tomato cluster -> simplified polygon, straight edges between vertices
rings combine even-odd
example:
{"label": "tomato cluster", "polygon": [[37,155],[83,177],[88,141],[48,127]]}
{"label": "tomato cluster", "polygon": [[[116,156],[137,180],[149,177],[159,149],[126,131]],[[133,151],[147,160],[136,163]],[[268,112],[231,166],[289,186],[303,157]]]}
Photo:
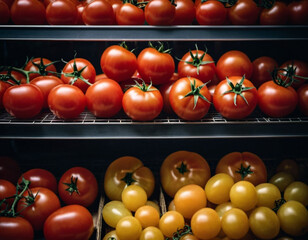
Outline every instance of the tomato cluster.
{"label": "tomato cluster", "polygon": [[24,25],[44,24],[57,25],[123,25],[189,25],[193,24],[206,25],[225,25],[229,24],[238,25],[250,25],[254,24],[269,25],[300,24],[308,24],[308,19],[307,15],[308,7],[307,0],[295,1],[274,1],[240,0],[234,1],[212,0],[207,1],[199,0],[194,1],[190,0],[148,0],[144,1],[132,0],[128,1],[116,0],[84,0],[80,1],[74,0],[20,0],[16,1],[6,0],[0,0],[0,24],[6,24],[10,23]]}

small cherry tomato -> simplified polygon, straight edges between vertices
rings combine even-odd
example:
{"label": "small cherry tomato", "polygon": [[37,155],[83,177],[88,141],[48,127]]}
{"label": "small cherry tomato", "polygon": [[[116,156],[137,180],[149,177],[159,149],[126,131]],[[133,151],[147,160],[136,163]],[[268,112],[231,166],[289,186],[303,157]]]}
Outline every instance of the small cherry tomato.
{"label": "small cherry tomato", "polygon": [[271,209],[274,209],[276,205],[275,206],[275,201],[279,201],[281,198],[281,193],[278,187],[275,185],[271,183],[262,183],[256,186],[257,197],[258,201],[257,202],[257,206],[262,206],[267,207]]}
{"label": "small cherry tomato", "polygon": [[116,233],[120,240],[139,240],[142,230],[142,227],[140,223],[135,217],[131,216],[127,216],[119,220],[119,221],[116,226]]}
{"label": "small cherry tomato", "polygon": [[230,200],[236,207],[241,209],[245,211],[248,211],[254,208],[257,204],[257,194],[255,186],[251,183],[247,181],[239,181],[232,186],[230,190]]}
{"label": "small cherry tomato", "polygon": [[106,224],[113,228],[115,228],[119,220],[124,217],[128,216],[132,216],[132,214],[125,206],[122,202],[117,200],[113,200],[105,204],[102,211],[103,218]]}
{"label": "small cherry tomato", "polygon": [[179,229],[183,228],[185,224],[184,218],[179,212],[175,211],[166,211],[168,212],[164,213],[160,219],[159,224],[159,228],[165,237],[172,237],[175,232]]}
{"label": "small cherry tomato", "polygon": [[294,181],[287,186],[284,192],[284,199],[287,201],[293,200],[297,201],[301,203],[305,206],[307,207],[308,205],[308,185],[303,182],[299,181]]}
{"label": "small cherry tomato", "polygon": [[139,207],[136,211],[134,216],[139,220],[143,228],[143,229],[151,226],[156,227],[158,227],[160,216],[158,211],[152,206],[145,205],[140,207]]}
{"label": "small cherry tomato", "polygon": [[122,201],[126,208],[134,212],[139,208],[143,206],[144,206],[147,201],[147,194],[145,190],[141,187],[137,185],[130,185],[123,189],[121,196]]}

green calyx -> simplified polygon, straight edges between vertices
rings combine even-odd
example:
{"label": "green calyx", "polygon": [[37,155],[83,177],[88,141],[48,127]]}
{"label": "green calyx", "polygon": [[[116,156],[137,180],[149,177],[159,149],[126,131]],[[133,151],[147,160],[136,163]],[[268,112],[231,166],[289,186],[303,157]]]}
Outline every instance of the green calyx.
{"label": "green calyx", "polygon": [[12,69],[10,66],[7,70],[7,73],[3,74],[0,74],[0,81],[7,83],[11,85],[19,85],[21,84],[20,81],[15,78],[12,74]]}
{"label": "green calyx", "polygon": [[88,84],[88,85],[92,85],[89,81],[82,76],[82,72],[88,67],[86,66],[85,66],[79,70],[78,69],[77,67],[75,58],[74,57],[73,68],[73,72],[67,73],[63,73],[62,71],[62,74],[66,77],[72,78],[72,80],[70,82],[71,86],[72,85],[79,79]]}
{"label": "green calyx", "polygon": [[178,173],[185,174],[183,173],[190,171],[187,169],[187,165],[185,164],[184,163],[183,161],[180,166],[180,167],[175,168],[180,172]]}
{"label": "green calyx", "polygon": [[238,172],[241,176],[241,179],[244,180],[246,176],[250,175],[248,174],[253,174],[254,172],[250,170],[251,166],[249,164],[249,166],[245,168],[242,163],[241,166],[236,172],[237,174]]}
{"label": "green calyx", "polygon": [[156,49],[158,52],[163,53],[169,53],[170,55],[171,49],[165,49],[164,43],[159,41],[157,43],[157,46],[154,46],[152,42],[149,42],[149,46],[152,48]]}
{"label": "green calyx", "polygon": [[239,83],[236,83],[236,85],[233,84],[227,76],[226,78],[227,82],[231,89],[227,91],[226,91],[222,94],[234,93],[234,105],[237,106],[237,97],[238,95],[244,100],[247,105],[249,105],[248,101],[247,100],[243,94],[244,91],[247,91],[254,88],[255,87],[243,87],[243,83],[245,79],[245,74],[240,81]]}
{"label": "green calyx", "polygon": [[134,181],[135,182],[137,181],[133,179],[133,173],[131,172],[127,172],[123,178],[121,180],[125,182],[127,186],[131,185]]}
{"label": "green calyx", "polygon": [[78,177],[74,178],[72,175],[71,180],[71,182],[69,183],[62,183],[67,186],[69,187],[65,189],[65,190],[69,192],[70,196],[71,195],[75,192],[79,195],[80,194],[77,186]]}
{"label": "green calyx", "polygon": [[201,94],[201,92],[200,92],[203,87],[207,85],[208,82],[201,85],[197,87],[196,85],[196,81],[195,78],[193,82],[190,82],[191,90],[191,91],[187,93],[184,97],[186,97],[193,96],[194,98],[194,106],[193,108],[194,110],[197,105],[197,103],[199,99],[200,98],[211,104],[211,103],[206,97]]}
{"label": "green calyx", "polygon": [[275,200],[275,208],[274,206],[273,211],[277,213],[279,209],[286,201],[284,198],[282,198],[278,200]]}
{"label": "green calyx", "polygon": [[132,87],[136,87],[143,91],[144,92],[157,91],[157,89],[155,88],[151,88],[152,86],[152,82],[149,84],[147,85],[142,79],[142,83],[141,84],[136,81],[135,80],[135,85],[132,85]]}
{"label": "green calyx", "polygon": [[192,234],[192,231],[190,226],[189,225],[185,225],[182,229],[178,229],[175,233],[174,231],[172,238],[166,238],[166,240],[179,240],[184,236],[188,234]]}
{"label": "green calyx", "polygon": [[46,76],[50,73],[54,74],[58,74],[56,72],[50,71],[47,70],[48,67],[60,61],[49,62],[51,63],[45,64],[44,65],[43,59],[41,56],[40,61],[41,62],[37,63],[33,62],[33,61],[32,57],[30,60],[33,65],[39,69],[37,70],[39,71],[35,72],[42,76]]}

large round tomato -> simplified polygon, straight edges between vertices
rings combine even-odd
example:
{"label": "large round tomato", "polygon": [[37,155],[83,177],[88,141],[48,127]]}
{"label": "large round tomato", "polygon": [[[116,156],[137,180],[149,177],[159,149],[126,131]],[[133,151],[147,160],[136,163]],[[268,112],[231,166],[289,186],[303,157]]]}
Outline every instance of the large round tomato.
{"label": "large round tomato", "polygon": [[255,85],[254,86],[258,87],[264,82],[272,80],[272,78],[271,74],[274,69],[278,67],[278,64],[276,60],[270,57],[266,56],[262,56],[256,59],[252,62],[253,66],[253,74],[251,78],[251,82]]}
{"label": "large round tomato", "polygon": [[45,24],[46,20],[45,6],[44,5],[41,1],[37,0],[18,0],[14,1],[11,7],[11,19],[15,25],[38,25]]}
{"label": "large round tomato", "polygon": [[186,151],[176,151],[167,156],[163,162],[160,169],[160,178],[162,186],[164,190],[170,197],[174,197],[175,193],[182,187],[189,184],[196,184],[202,187],[204,187],[211,175],[209,166],[206,160],[200,155],[198,153]]}
{"label": "large round tomato", "polygon": [[9,181],[15,185],[16,184],[21,173],[20,166],[18,162],[12,157],[6,156],[0,156],[0,173],[1,179],[4,179]]}
{"label": "large round tomato", "polygon": [[9,86],[19,84],[27,83],[26,74],[22,73],[18,71],[12,70],[3,70],[5,71],[1,71],[0,74],[1,80],[3,80],[3,82],[1,81],[3,83],[7,82],[8,85],[9,83]]}
{"label": "large round tomato", "polygon": [[46,16],[47,22],[51,25],[73,25],[77,23],[78,19],[78,10],[76,5],[70,0],[55,0],[57,1],[52,1],[46,8]]}
{"label": "large round tomato", "polygon": [[98,194],[98,184],[95,175],[89,170],[83,167],[74,167],[69,169],[64,173],[62,175],[59,181],[58,186],[58,190],[60,198],[65,204],[79,204],[85,207],[88,207],[95,201]]}
{"label": "large round tomato", "polygon": [[14,184],[13,184],[9,181],[4,179],[0,179],[0,199],[1,201],[6,198],[8,198],[7,200],[0,205],[0,211],[1,211],[7,208],[8,209],[10,208],[12,203],[13,203],[14,199],[9,197],[11,197],[15,195],[16,193],[16,188]]}
{"label": "large round tomato", "polygon": [[237,76],[241,76],[245,75],[246,79],[250,80],[253,70],[253,66],[251,61],[247,55],[244,52],[236,50],[232,50],[223,54],[218,60],[216,65],[216,69],[217,75],[220,80],[224,80],[226,77]]}
{"label": "large round tomato", "polygon": [[91,213],[84,207],[80,205],[69,205],[61,208],[52,213],[46,220],[44,224],[44,236],[46,240],[86,240],[90,238],[93,232],[94,228],[93,223],[93,219]]}
{"label": "large round tomato", "polygon": [[196,8],[196,16],[197,22],[201,25],[223,25],[226,21],[228,11],[223,4],[224,3],[214,0],[210,0],[199,4]]}
{"label": "large round tomato", "polygon": [[[153,47],[148,47],[142,50],[139,54],[137,58],[137,65],[138,71],[142,79],[147,83],[152,83],[153,85],[157,85],[165,83],[169,81],[173,75],[175,71],[175,64],[173,59],[171,55],[163,49],[163,45],[161,44],[158,50]],[[163,0],[168,2],[168,0]],[[160,1],[156,0],[154,1]]]}
{"label": "large round tomato", "polygon": [[25,192],[23,196],[34,200],[28,200],[28,203],[25,198],[21,199],[18,203],[17,207],[17,211],[22,211],[22,216],[30,222],[33,227],[34,231],[39,231],[43,229],[43,226],[45,221],[49,215],[61,207],[59,198],[57,196],[54,192],[46,188],[42,187],[37,187],[33,188],[30,188],[28,192]]}
{"label": "large round tomato", "polygon": [[308,9],[308,1],[306,0],[301,0],[299,1],[290,1],[289,5],[288,3],[288,7],[289,13],[288,11],[289,22],[292,24],[297,24],[304,25],[308,24],[308,13],[307,15]]}
{"label": "large round tomato", "polygon": [[185,120],[189,120],[191,121],[198,120],[205,116],[208,112],[211,105],[211,95],[205,83],[204,83],[198,79],[188,77],[184,77],[177,80],[173,85],[170,91],[169,96],[169,101],[172,108],[175,113],[181,118]]}
{"label": "large round tomato", "polygon": [[[295,88],[297,88],[304,84],[305,82],[308,78],[308,62],[302,61],[303,60],[298,60],[294,59],[296,60],[289,60],[283,63],[280,67],[280,69],[284,69],[284,70],[279,72],[282,76],[281,75],[282,80],[286,80],[287,81],[291,80],[293,81],[291,86]],[[286,76],[283,75],[287,75],[289,78],[288,80]]]}
{"label": "large round tomato", "polygon": [[261,10],[259,21],[261,25],[285,25],[288,21],[288,10],[289,12],[287,5],[283,2],[279,1],[275,1],[273,5],[269,8],[263,8],[262,12]]}
{"label": "large round tomato", "polygon": [[216,73],[215,70],[215,64],[212,57],[209,54],[202,50],[197,49],[188,52],[182,57],[178,65],[178,71],[179,77],[191,77],[196,78],[200,80],[205,83],[211,81],[214,77]]}
{"label": "large round tomato", "polygon": [[18,217],[1,217],[0,215],[0,239],[3,240],[10,240],[14,239],[15,240],[33,240],[34,238],[34,231],[31,224],[25,219],[21,217],[17,216]]}
{"label": "large round tomato", "polygon": [[10,9],[8,5],[4,1],[0,1],[0,24],[7,24],[9,22],[10,18]]}
{"label": "large round tomato", "polygon": [[141,160],[135,157],[128,156],[124,156],[116,159],[109,165],[106,171],[104,179],[104,187],[105,193],[110,200],[121,200],[121,195],[124,188],[132,184],[141,186],[146,192],[148,197],[152,195],[155,185],[155,180],[154,176],[152,172],[149,168],[144,166]]}
{"label": "large round tomato", "polygon": [[236,76],[231,76],[233,77],[228,77],[217,85],[214,92],[213,99],[213,103],[217,111],[224,117],[230,119],[242,119],[249,116],[254,110],[257,105],[257,91],[253,84],[249,80],[244,77]]}
{"label": "large round tomato", "polygon": [[127,116],[134,120],[139,121],[149,121],[154,119],[161,113],[163,106],[163,99],[161,94],[159,90],[155,87],[151,85],[148,85],[143,82],[142,84],[137,84],[127,90],[123,95],[122,104],[123,109]]}
{"label": "large round tomato", "polygon": [[12,116],[22,119],[27,119],[32,118],[38,114],[42,109],[44,102],[44,97],[42,91],[36,86],[32,84],[22,84],[18,85],[12,86],[6,90],[3,96],[3,105],[7,112]]}
{"label": "large round tomato", "polygon": [[75,58],[66,63],[66,64],[62,70],[61,80],[65,83],[67,84],[71,84],[76,86],[79,88],[85,93],[88,87],[95,82],[96,72],[95,68],[94,67],[88,60],[81,58]]}
{"label": "large round tomato", "polygon": [[300,110],[304,115],[308,116],[308,84],[303,84],[302,86],[297,89],[298,99],[298,106]]}
{"label": "large round tomato", "polygon": [[106,0],[94,0],[87,4],[83,11],[82,16],[83,22],[87,25],[111,25],[115,23],[115,16],[114,11],[111,4]]}
{"label": "large round tomato", "polygon": [[145,10],[145,18],[146,22],[150,25],[171,25],[175,16],[175,5],[172,4],[171,1],[167,0],[151,0],[146,6],[144,12]]}
{"label": "large round tomato", "polygon": [[267,170],[265,165],[262,159],[255,154],[248,152],[232,152],[227,154],[220,159],[216,167],[216,173],[227,173],[233,178],[236,183],[241,180],[245,180],[250,182],[254,184],[255,186],[259,184],[267,181]]}
{"label": "large round tomato", "polygon": [[234,25],[252,25],[257,23],[259,18],[260,10],[261,10],[257,5],[255,1],[251,0],[238,0],[233,6],[229,8],[228,15],[228,20]]}
{"label": "large round tomato", "polygon": [[136,71],[137,69],[137,60],[135,54],[128,50],[125,46],[126,45],[121,46],[117,45],[113,45],[104,50],[103,54],[101,55],[100,64],[102,70],[107,76],[108,77],[118,82],[130,79]]}
{"label": "large round tomato", "polygon": [[193,20],[195,19],[196,11],[194,4],[195,3],[191,0],[175,0],[174,2],[176,6],[175,9],[175,15],[171,25],[188,25],[192,24]]}
{"label": "large round tomato", "polygon": [[116,21],[118,25],[143,25],[145,21],[144,10],[135,5],[128,2],[120,6],[118,10],[116,12]]}

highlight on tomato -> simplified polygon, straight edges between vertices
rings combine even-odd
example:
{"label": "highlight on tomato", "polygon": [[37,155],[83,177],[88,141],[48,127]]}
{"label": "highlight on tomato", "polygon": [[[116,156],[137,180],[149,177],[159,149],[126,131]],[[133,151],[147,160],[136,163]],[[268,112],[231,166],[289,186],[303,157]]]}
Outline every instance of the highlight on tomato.
{"label": "highlight on tomato", "polygon": [[228,17],[227,15],[228,21],[229,21],[234,25],[253,25],[258,23],[259,17],[261,9],[254,0],[240,0],[236,1],[228,1],[228,3],[233,3],[231,7],[228,10]]}
{"label": "highlight on tomato", "polygon": [[174,2],[176,6],[175,7],[175,15],[171,25],[188,25],[192,24],[195,18],[196,14],[194,3],[192,0],[175,0]]}
{"label": "highlight on tomato", "polygon": [[177,232],[178,229],[182,229],[184,227],[185,223],[185,221],[183,215],[176,211],[168,211],[162,215],[159,221],[159,228],[165,237],[172,237],[175,232]]}
{"label": "highlight on tomato", "polygon": [[118,237],[122,240],[139,240],[139,238],[142,232],[142,228],[141,224],[135,217],[131,216],[126,216],[119,220],[119,221],[116,226],[116,233]]}
{"label": "highlight on tomato", "polygon": [[137,1],[127,0],[122,4],[116,12],[115,17],[116,17],[116,21],[118,25],[144,25],[145,21],[145,16],[143,8],[142,10],[142,5],[140,6]]}
{"label": "highlight on tomato", "polygon": [[277,62],[274,58],[267,56],[262,56],[257,58],[252,62],[253,66],[253,73],[251,79],[250,79],[253,84],[258,88],[264,82],[272,80],[272,78],[271,74],[274,69],[278,67],[278,63]]}
{"label": "highlight on tomato", "polygon": [[28,61],[27,62],[24,68],[25,71],[29,71],[30,72],[29,75],[30,80],[32,80],[37,77],[42,76],[49,76],[51,75],[56,76],[57,74],[57,70],[55,66],[55,63],[56,65],[57,61],[52,61],[46,58],[40,57],[36,57],[38,58],[32,58]]}
{"label": "highlight on tomato", "polygon": [[78,12],[77,6],[72,2],[74,1],[66,0],[59,0],[55,1],[51,1],[46,8],[46,17],[48,24],[53,25],[73,25],[77,24],[79,15]]}
{"label": "highlight on tomato", "polygon": [[209,0],[207,1],[201,1],[199,2],[201,3],[196,6],[196,18],[197,22],[201,25],[222,25],[226,23],[227,18],[228,10],[224,5],[222,2],[214,0]]}
{"label": "highlight on tomato", "polygon": [[115,14],[112,6],[110,2],[106,0],[93,0],[88,3],[85,7],[82,13],[82,19],[85,25],[113,25],[115,22]]}
{"label": "highlight on tomato", "polygon": [[168,0],[152,0],[147,3],[147,4],[144,10],[145,14],[145,18],[146,22],[150,25],[159,25],[157,26],[166,25],[171,25],[174,19],[176,10],[175,9],[175,3]]}
{"label": "highlight on tomato", "polygon": [[109,226],[113,228],[115,228],[117,224],[120,219],[126,216],[132,216],[132,215],[131,211],[126,208],[122,201],[114,200],[112,200],[105,204],[102,210],[102,215],[105,223]]}

